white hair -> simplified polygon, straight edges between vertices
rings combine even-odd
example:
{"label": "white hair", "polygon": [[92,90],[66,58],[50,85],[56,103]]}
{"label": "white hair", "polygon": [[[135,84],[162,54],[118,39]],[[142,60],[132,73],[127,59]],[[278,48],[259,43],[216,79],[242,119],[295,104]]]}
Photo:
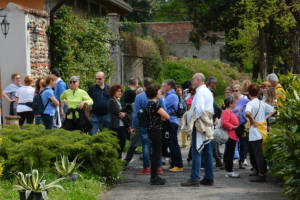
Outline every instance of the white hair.
{"label": "white hair", "polygon": [[267,76],[267,81],[277,82],[278,84],[279,81],[278,76],[274,73],[272,73]]}
{"label": "white hair", "polygon": [[205,75],[202,73],[196,73],[193,77],[197,78],[198,79],[202,82],[205,82]]}

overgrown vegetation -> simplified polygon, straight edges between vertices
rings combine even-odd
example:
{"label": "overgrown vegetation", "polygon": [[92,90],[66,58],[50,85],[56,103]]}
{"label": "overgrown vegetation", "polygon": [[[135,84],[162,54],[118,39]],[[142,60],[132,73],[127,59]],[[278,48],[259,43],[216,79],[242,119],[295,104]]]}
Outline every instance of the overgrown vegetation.
{"label": "overgrown vegetation", "polygon": [[276,123],[272,128],[271,132],[270,132],[266,142],[266,155],[272,164],[272,174],[279,178],[283,180],[285,192],[291,199],[296,200],[300,199],[300,129],[300,99],[299,95],[300,87],[300,77],[290,74],[287,76],[280,76],[280,81],[283,85],[286,90],[286,100],[283,104],[283,106],[279,108],[279,114]]}
{"label": "overgrown vegetation", "polygon": [[88,19],[74,15],[71,8],[65,6],[56,12],[54,26],[50,27],[48,31],[50,35],[54,38],[54,45],[55,67],[59,69],[64,80],[69,80],[70,76],[77,75],[81,76],[81,87],[85,89],[93,83],[94,81],[95,72],[100,71],[104,71],[109,78],[113,69],[113,65],[110,59],[110,50],[118,41],[116,37],[111,33],[106,18],[88,18]]}
{"label": "overgrown vegetation", "polygon": [[26,125],[22,129],[12,126],[5,126],[0,131],[0,137],[3,138],[3,143],[0,147],[0,156],[5,159],[3,174],[8,177],[13,173],[21,171],[28,171],[33,168],[47,172],[52,168],[54,168],[54,164],[58,155],[63,154],[68,155],[70,159],[74,159],[78,155],[79,160],[83,161],[82,167],[79,169],[82,171],[90,171],[99,177],[103,177],[108,181],[113,181],[118,177],[121,170],[121,162],[118,158],[118,140],[114,132],[106,130],[96,135],[92,136],[76,131],[71,132],[61,129],[45,130],[43,126]]}

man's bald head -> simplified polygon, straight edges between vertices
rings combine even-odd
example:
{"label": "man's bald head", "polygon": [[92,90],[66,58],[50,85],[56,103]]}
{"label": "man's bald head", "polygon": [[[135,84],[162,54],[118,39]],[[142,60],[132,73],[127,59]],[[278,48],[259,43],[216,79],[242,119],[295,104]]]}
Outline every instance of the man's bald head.
{"label": "man's bald head", "polygon": [[96,84],[103,87],[105,83],[106,77],[105,78],[105,73],[100,71],[101,72],[97,72],[96,75]]}

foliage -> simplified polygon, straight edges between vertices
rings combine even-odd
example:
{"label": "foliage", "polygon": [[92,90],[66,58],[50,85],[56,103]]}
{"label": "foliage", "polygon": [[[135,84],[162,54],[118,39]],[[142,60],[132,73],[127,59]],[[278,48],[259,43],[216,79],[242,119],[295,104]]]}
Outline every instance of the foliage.
{"label": "foliage", "polygon": [[159,5],[154,14],[154,21],[160,22],[164,21],[168,22],[173,21],[189,21],[190,19],[190,17],[188,13],[188,9],[185,4],[184,1],[180,0],[168,0],[170,1],[165,1],[165,2]]}
{"label": "foliage", "polygon": [[[0,178],[2,176],[3,170],[3,164],[4,163],[0,162]],[[0,147],[2,143],[2,138],[0,138]],[[1,160],[0,159],[0,161],[1,161]]]}
{"label": "foliage", "polygon": [[190,80],[194,73],[191,69],[188,68],[183,65],[176,62],[167,62],[167,65],[163,72],[165,78],[171,78],[177,82],[175,83],[182,85],[185,81]]}
{"label": "foliage", "polygon": [[109,46],[112,48],[118,41],[116,37],[111,32],[106,19],[102,18],[95,18],[95,17],[87,19],[80,17],[74,15],[71,8],[65,6],[56,12],[54,25],[47,30],[53,39],[54,45],[55,67],[60,70],[63,79],[67,80],[74,75],[81,75],[81,87],[85,89],[94,82],[95,71],[103,71],[107,74],[108,78],[111,74],[113,66],[110,60],[110,51]]}
{"label": "foliage", "polygon": [[287,76],[280,76],[280,80],[286,90],[286,100],[283,104],[278,110],[280,114],[278,115],[276,124],[272,128],[271,132],[270,132],[266,142],[266,155],[269,160],[272,164],[272,174],[284,181],[284,186],[285,192],[291,199],[298,200],[300,199],[300,168],[299,170],[300,162],[300,103],[299,93],[300,89],[300,78],[294,75],[290,74]]}
{"label": "foliage", "polygon": [[[54,200],[96,200],[100,199],[97,196],[107,188],[103,179],[101,179],[95,174],[88,172],[81,173],[82,176],[75,182],[73,181],[63,181],[59,183],[66,190],[62,190],[54,188],[48,193],[49,199]],[[19,195],[17,191],[12,188],[15,183],[15,179],[8,180],[2,179],[0,182],[0,199],[10,200],[14,200],[19,199]],[[51,182],[57,179],[56,173],[54,171],[50,173],[45,173],[45,179]]]}
{"label": "foliage", "polygon": [[72,162],[69,161],[68,156],[64,155],[60,155],[61,158],[59,162],[58,159],[55,163],[55,166],[58,173],[63,176],[67,176],[75,173],[77,169],[81,166],[82,163],[79,163],[78,165],[77,160],[78,156],[76,156]]}
{"label": "foliage", "polygon": [[15,172],[29,170],[33,168],[46,171],[53,167],[57,156],[63,153],[73,160],[78,154],[78,159],[83,160],[82,169],[89,170],[98,175],[107,179],[107,181],[112,181],[119,176],[121,169],[121,162],[118,158],[118,154],[117,150],[119,147],[117,138],[114,132],[105,130],[99,134],[92,136],[76,131],[71,132],[61,129],[45,130],[43,126],[26,125],[21,129],[11,126],[4,126],[0,131],[0,137],[2,137],[4,141],[0,148],[0,157],[2,156],[6,161],[4,167],[4,174],[8,175]]}
{"label": "foliage", "polygon": [[17,172],[19,173],[16,176],[16,180],[17,178],[18,185],[14,185],[16,189],[25,191],[25,195],[26,199],[28,199],[31,193],[34,192],[41,192],[43,199],[46,200],[48,199],[48,190],[52,188],[58,188],[64,190],[62,186],[56,184],[59,182],[63,180],[65,178],[60,178],[46,185],[46,181],[42,175],[40,178],[38,170],[34,169],[33,169],[31,173],[25,175],[21,172]]}
{"label": "foliage", "polygon": [[161,56],[164,61],[166,60],[168,55],[167,52],[166,43],[163,37],[157,37],[159,38],[155,38],[153,39],[157,46],[159,50]]}
{"label": "foliage", "polygon": [[153,6],[155,4],[151,4],[151,1],[147,0],[125,0],[125,2],[126,2],[134,8],[133,12],[129,13],[126,17],[124,17],[125,20],[135,22],[142,22],[151,21],[153,17],[152,18]]}

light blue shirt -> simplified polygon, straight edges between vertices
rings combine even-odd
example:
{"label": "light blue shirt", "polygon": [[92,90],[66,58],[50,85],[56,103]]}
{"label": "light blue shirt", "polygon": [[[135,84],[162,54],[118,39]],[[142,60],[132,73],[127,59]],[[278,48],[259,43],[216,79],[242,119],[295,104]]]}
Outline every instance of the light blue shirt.
{"label": "light blue shirt", "polygon": [[63,80],[59,78],[57,81],[57,83],[56,83],[54,91],[55,97],[58,101],[60,101],[60,97],[63,92],[67,89],[67,85],[66,84]]}
{"label": "light blue shirt", "polygon": [[179,99],[174,89],[173,89],[166,93],[165,101],[164,101],[166,108],[167,113],[170,115],[170,120],[168,120],[172,123],[176,123],[174,124],[180,125],[178,118],[176,115],[178,109]]}
{"label": "light blue shirt", "polygon": [[55,97],[54,92],[51,88],[47,86],[41,96],[42,98],[43,105],[46,106],[46,105],[49,99],[49,102],[43,114],[47,114],[51,116],[54,116],[55,114],[55,107],[53,107],[52,102],[50,98]]}

